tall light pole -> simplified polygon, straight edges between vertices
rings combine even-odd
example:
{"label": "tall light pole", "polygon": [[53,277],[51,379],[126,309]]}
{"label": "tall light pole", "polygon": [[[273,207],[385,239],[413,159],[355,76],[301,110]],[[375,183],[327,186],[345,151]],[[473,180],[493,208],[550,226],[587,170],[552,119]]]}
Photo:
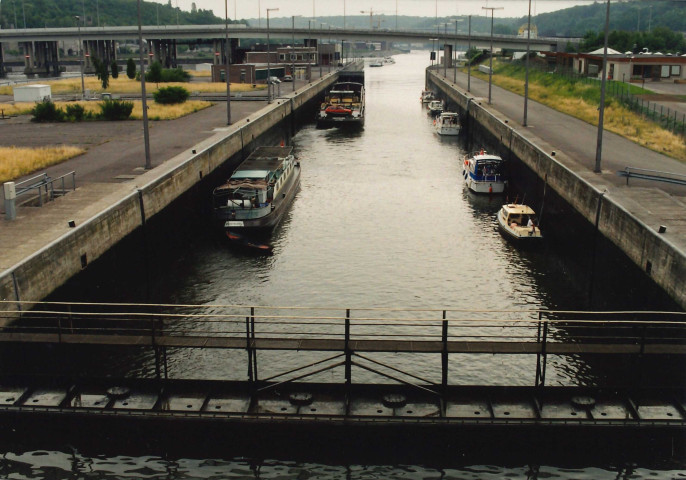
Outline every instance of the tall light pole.
{"label": "tall light pole", "polygon": [[471,50],[471,21],[472,17],[470,14],[468,17],[468,49],[467,54],[468,76],[468,86],[467,91],[471,93],[471,60],[469,57],[469,53]]}
{"label": "tall light pole", "polygon": [[84,69],[85,61],[82,43],[80,24],[80,16],[74,16],[77,21],[79,42],[80,64],[80,71],[82,91],[82,100],[85,99],[85,92],[84,73]]}
{"label": "tall light pole", "polygon": [[322,56],[321,45],[323,35],[322,31],[323,27],[327,23],[321,23],[320,26],[320,34],[318,40],[317,46],[318,58],[319,67],[320,79],[323,75],[322,66],[323,54]]}
{"label": "tall light pole", "polygon": [[138,28],[139,50],[140,73],[141,85],[142,113],[143,117],[144,131],[145,159],[145,170],[152,168],[151,164],[149,138],[147,108],[145,79],[145,71],[144,48],[142,33],[141,16],[141,0],[137,0]]}
{"label": "tall light pole", "polygon": [[258,0],[258,28],[262,29],[261,28],[261,4],[260,0]]}
{"label": "tall light pole", "polygon": [[294,93],[296,89],[295,84],[296,80],[295,75],[295,56],[296,58],[295,49],[295,17],[297,16],[292,16],[292,43],[291,58],[292,66],[291,70],[292,82],[292,88]]}
{"label": "tall light pole", "polygon": [[447,76],[447,59],[445,53],[445,48],[447,36],[447,27],[448,23],[446,21],[444,24],[444,43],[443,41],[444,49],[444,55],[443,59],[444,65],[444,78],[448,77]]}
{"label": "tall light pole", "polygon": [[523,122],[523,126],[527,127],[528,100],[529,67],[530,44],[531,28],[531,0],[529,0],[528,11],[527,41],[527,46],[525,62],[525,82],[524,101]]}
{"label": "tall light pole", "polygon": [[455,65],[453,65],[454,71],[454,75],[453,82],[456,83],[457,81],[456,76],[457,78],[457,47],[456,49],[457,44],[458,24],[458,23],[463,21],[463,19],[455,19],[455,37],[456,37],[454,45],[455,53],[454,51]]}
{"label": "tall light pole", "polygon": [[270,60],[270,32],[269,19],[271,11],[278,11],[280,8],[266,8],[267,18],[267,59],[268,67],[267,74],[268,96],[268,103],[272,103],[271,88]]}
{"label": "tall light pole", "polygon": [[343,21],[344,21],[343,25],[343,29],[346,29],[346,0],[343,0]]}
{"label": "tall light pole", "polygon": [[[431,38],[428,40],[432,41],[432,57],[436,55],[435,48],[435,42],[439,39],[437,38]],[[433,66],[434,58],[431,58],[431,66]]]}
{"label": "tall light pole", "polygon": [[231,48],[229,39],[228,26],[228,0],[225,0],[225,69],[226,91],[227,124],[227,125],[231,125],[231,115],[230,92],[230,58]]}
{"label": "tall light pole", "polygon": [[489,73],[489,81],[488,100],[488,104],[491,105],[492,93],[492,82],[493,48],[493,26],[494,10],[498,9],[499,10],[504,8],[502,7],[482,7],[482,9],[489,10],[491,11],[491,27],[490,38]]}
{"label": "tall light pole", "polygon": [[598,132],[597,137],[596,158],[594,170],[594,173],[601,173],[602,142],[604,117],[604,110],[606,87],[607,56],[608,46],[609,23],[610,7],[610,0],[607,0],[605,25],[604,30],[604,42],[603,63],[601,85],[601,91],[599,111]]}

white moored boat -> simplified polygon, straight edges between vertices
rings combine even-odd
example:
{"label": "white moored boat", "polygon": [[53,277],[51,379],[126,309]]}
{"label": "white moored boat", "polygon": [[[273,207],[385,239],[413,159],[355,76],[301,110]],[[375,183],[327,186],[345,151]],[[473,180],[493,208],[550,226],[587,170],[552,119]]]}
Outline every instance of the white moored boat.
{"label": "white moored boat", "polygon": [[498,213],[497,217],[499,229],[503,235],[508,239],[519,243],[532,242],[542,239],[542,233],[536,222],[534,210],[526,205],[513,203],[503,205]]}
{"label": "white moored boat", "polygon": [[456,112],[442,112],[439,116],[435,121],[436,132],[440,135],[450,135],[454,136],[459,134],[461,126],[460,127],[459,116]]}
{"label": "white moored boat", "polygon": [[430,115],[434,116],[438,116],[439,114],[443,112],[443,102],[440,100],[434,100],[430,101],[427,107]]}
{"label": "white moored boat", "polygon": [[463,162],[463,174],[467,187],[472,191],[476,193],[503,193],[507,182],[505,174],[505,162],[500,156],[489,154],[482,149],[479,151],[471,154],[465,155]]}
{"label": "white moored boat", "polygon": [[422,102],[423,103],[427,103],[427,104],[432,100],[434,99],[434,95],[432,91],[428,90],[424,90],[421,92],[421,96],[420,98]]}

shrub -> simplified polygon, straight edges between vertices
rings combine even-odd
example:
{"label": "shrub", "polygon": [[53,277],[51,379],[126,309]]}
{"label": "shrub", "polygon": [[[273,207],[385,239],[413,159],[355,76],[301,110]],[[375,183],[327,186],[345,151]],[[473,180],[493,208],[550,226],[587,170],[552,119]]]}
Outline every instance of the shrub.
{"label": "shrub", "polygon": [[128,78],[133,80],[136,76],[136,67],[135,62],[132,57],[127,60],[126,73]]}
{"label": "shrub", "polygon": [[158,83],[162,81],[162,66],[157,60],[150,65],[149,71],[145,75],[145,81],[151,82]]}
{"label": "shrub", "polygon": [[85,114],[85,110],[83,106],[79,104],[70,104],[66,106],[66,119],[70,121],[82,121],[86,115]]}
{"label": "shrub", "polygon": [[185,102],[189,96],[189,92],[185,88],[177,86],[170,86],[168,87],[163,87],[156,91],[153,95],[154,99],[156,103],[165,104],[176,104]]}
{"label": "shrub", "polygon": [[128,119],[133,109],[134,104],[131,102],[116,100],[104,100],[100,105],[103,119],[115,121]]}
{"label": "shrub", "polygon": [[113,79],[117,79],[119,74],[119,68],[117,63],[116,60],[113,60],[111,64],[111,75]]}
{"label": "shrub", "polygon": [[35,105],[31,112],[33,116],[32,121],[35,122],[58,122],[63,120],[64,116],[64,112],[58,108],[56,106],[51,100],[45,100]]}
{"label": "shrub", "polygon": [[180,67],[173,69],[163,69],[162,71],[161,82],[189,82],[191,78],[191,75]]}

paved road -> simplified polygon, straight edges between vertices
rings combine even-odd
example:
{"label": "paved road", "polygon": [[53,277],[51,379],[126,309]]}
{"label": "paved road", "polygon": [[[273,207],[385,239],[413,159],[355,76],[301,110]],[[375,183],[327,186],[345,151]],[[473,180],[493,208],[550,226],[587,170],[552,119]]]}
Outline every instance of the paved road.
{"label": "paved road", "polygon": [[[30,116],[26,115],[0,121],[0,146],[24,146],[31,147],[63,144],[81,147],[87,150],[84,154],[40,171],[54,178],[71,171],[77,171],[77,185],[86,182],[124,182],[141,173],[145,163],[145,153],[142,122],[137,120],[118,122],[93,122],[37,124],[30,122]],[[227,127],[227,117],[225,97],[220,96],[215,105],[194,114],[170,121],[149,121],[149,131],[151,162],[154,167],[190,148]],[[261,97],[263,100],[245,100],[235,99],[231,102],[232,122],[243,119],[267,105],[266,90],[251,93],[251,97]],[[292,93],[292,84],[281,83],[281,94]],[[313,70],[313,79],[319,78],[318,69]],[[308,82],[298,81],[295,88],[301,87]],[[32,174],[15,180],[21,181]]]}
{"label": "paved road", "polygon": [[[597,127],[556,111],[540,103],[528,100],[528,127],[522,127],[524,99],[522,96],[492,85],[492,107],[511,119],[510,124],[526,137],[530,133],[543,139],[552,151],[567,154],[577,165],[569,165],[573,170],[587,174],[595,169],[597,138]],[[686,176],[686,163],[637,145],[620,136],[605,130],[602,137],[601,176],[603,182],[618,185],[626,184],[626,178],[617,176],[616,172],[628,166],[677,173]],[[636,180],[631,179],[632,184],[659,188],[672,195],[686,197],[686,186]],[[482,105],[486,105],[488,96],[488,82],[471,76],[471,94],[481,98]],[[457,84],[466,91],[468,81],[467,74],[457,72]],[[455,73],[448,69],[447,78],[452,81]]]}

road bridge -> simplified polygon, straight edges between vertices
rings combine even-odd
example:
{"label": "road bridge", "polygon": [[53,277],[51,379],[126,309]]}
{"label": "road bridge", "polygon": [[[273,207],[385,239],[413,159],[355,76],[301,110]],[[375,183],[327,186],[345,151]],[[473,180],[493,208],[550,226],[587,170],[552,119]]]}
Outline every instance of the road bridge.
{"label": "road bridge", "polygon": [[[2,43],[19,42],[24,53],[26,73],[58,72],[59,57],[57,45],[61,42],[83,42],[83,48],[86,53],[86,70],[90,65],[90,54],[109,62],[116,58],[114,42],[138,39],[138,26],[129,26],[118,26],[18,29],[0,30],[0,75],[5,71],[2,52]],[[478,48],[489,48],[492,40],[494,48],[511,49],[526,49],[527,39],[515,36],[454,33],[424,30],[346,29],[321,30],[299,27],[295,28],[270,28],[269,33],[272,39],[313,38],[323,37],[339,42],[356,42],[360,41],[381,42],[426,43],[438,42],[437,48],[441,45],[461,46],[466,50],[468,44]],[[252,27],[241,24],[218,25],[181,25],[141,26],[142,35],[156,59],[171,66],[176,64],[176,47],[178,43],[212,43],[215,52],[221,51],[227,34],[232,41],[250,38],[266,38],[267,28]],[[580,39],[538,37],[529,40],[533,51],[557,51],[563,49],[568,42]]]}

